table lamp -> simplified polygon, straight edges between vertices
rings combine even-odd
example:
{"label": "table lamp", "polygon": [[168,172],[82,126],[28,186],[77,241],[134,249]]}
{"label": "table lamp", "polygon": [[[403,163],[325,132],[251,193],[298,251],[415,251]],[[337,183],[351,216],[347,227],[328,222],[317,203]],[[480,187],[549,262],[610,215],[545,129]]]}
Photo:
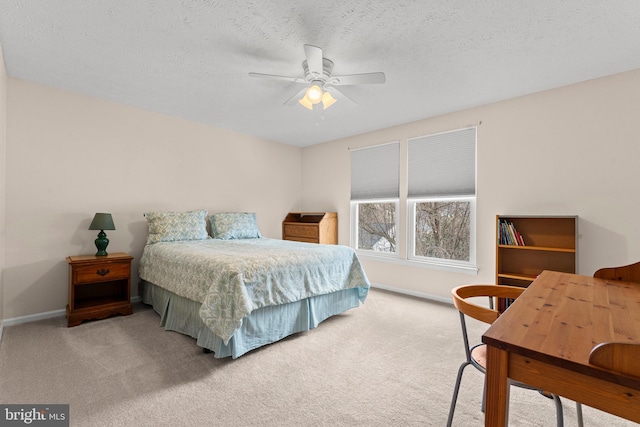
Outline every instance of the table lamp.
{"label": "table lamp", "polygon": [[98,249],[96,256],[107,256],[106,248],[107,248],[109,241],[104,230],[115,230],[115,226],[112,217],[111,213],[96,213],[90,225],[89,230],[100,230],[97,238],[95,241],[96,248]]}

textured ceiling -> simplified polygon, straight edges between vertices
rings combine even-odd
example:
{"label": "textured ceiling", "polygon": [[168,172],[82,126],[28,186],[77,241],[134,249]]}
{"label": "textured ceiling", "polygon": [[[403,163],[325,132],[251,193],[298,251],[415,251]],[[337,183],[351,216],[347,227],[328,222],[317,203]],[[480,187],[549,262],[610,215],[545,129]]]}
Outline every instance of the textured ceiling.
{"label": "textured ceiling", "polygon": [[[56,87],[297,146],[305,146],[624,71],[640,68],[640,0],[553,0],[421,0],[413,1],[391,0],[235,0],[0,0],[0,39],[8,76]],[[358,106],[339,101],[326,111],[310,111],[298,105],[289,107],[282,104],[301,88],[299,84],[248,77],[249,71],[303,77],[304,44],[317,45],[335,62],[334,75],[383,71],[388,81],[383,85],[340,87]]]}

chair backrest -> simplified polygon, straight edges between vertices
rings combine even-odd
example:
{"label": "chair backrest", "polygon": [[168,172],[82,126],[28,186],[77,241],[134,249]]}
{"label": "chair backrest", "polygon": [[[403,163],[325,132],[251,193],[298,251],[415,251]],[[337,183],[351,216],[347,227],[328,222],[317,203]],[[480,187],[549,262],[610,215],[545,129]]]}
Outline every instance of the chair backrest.
{"label": "chair backrest", "polygon": [[634,282],[640,282],[640,262],[620,267],[602,268],[598,270],[594,273],[593,277],[598,278],[610,280],[616,280]]}
{"label": "chair backrest", "polygon": [[500,313],[498,310],[479,305],[468,301],[469,298],[478,297],[500,298],[515,299],[523,293],[526,288],[500,285],[491,285],[476,284],[472,285],[464,285],[453,288],[452,293],[454,304],[460,313],[467,315],[484,323],[491,324],[499,317]]}
{"label": "chair backrest", "polygon": [[[640,377],[640,364],[637,363],[640,358],[640,344],[634,343],[610,342],[605,342],[597,345],[592,349],[589,358],[589,363],[603,368],[629,375]],[[640,262],[624,266],[608,268],[601,268],[594,273],[593,277],[608,280],[635,282],[640,283]]]}
{"label": "chair backrest", "polygon": [[633,376],[640,377],[640,365],[637,360],[640,360],[640,344],[636,343],[607,342],[596,345],[591,351],[589,358],[589,363],[606,369]]}

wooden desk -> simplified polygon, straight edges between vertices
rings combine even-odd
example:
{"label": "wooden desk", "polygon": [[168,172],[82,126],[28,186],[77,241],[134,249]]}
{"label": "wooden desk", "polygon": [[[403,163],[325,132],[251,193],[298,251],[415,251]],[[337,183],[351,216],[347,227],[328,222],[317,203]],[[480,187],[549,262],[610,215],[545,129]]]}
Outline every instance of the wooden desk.
{"label": "wooden desk", "polygon": [[612,341],[640,343],[640,287],[638,283],[614,281],[558,272],[544,271],[512,305],[497,319],[483,336],[482,341],[487,344],[486,401],[485,426],[507,426],[509,390],[507,377],[636,422],[640,422],[640,378],[623,375],[591,365],[588,361],[592,348],[601,342]]}

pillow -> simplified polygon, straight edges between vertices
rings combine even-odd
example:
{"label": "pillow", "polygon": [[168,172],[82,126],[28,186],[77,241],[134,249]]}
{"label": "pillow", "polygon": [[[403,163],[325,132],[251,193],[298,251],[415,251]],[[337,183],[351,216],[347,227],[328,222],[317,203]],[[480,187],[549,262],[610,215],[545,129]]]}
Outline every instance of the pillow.
{"label": "pillow", "polygon": [[206,227],[206,217],[208,212],[205,210],[197,210],[186,212],[148,212],[144,214],[147,220],[149,228],[149,235],[147,240],[147,244],[151,244],[159,242],[165,242],[185,240],[203,240],[209,238]]}
{"label": "pillow", "polygon": [[235,239],[261,238],[261,234],[257,225],[255,213],[217,213],[211,215],[209,218],[213,238],[226,240]]}

